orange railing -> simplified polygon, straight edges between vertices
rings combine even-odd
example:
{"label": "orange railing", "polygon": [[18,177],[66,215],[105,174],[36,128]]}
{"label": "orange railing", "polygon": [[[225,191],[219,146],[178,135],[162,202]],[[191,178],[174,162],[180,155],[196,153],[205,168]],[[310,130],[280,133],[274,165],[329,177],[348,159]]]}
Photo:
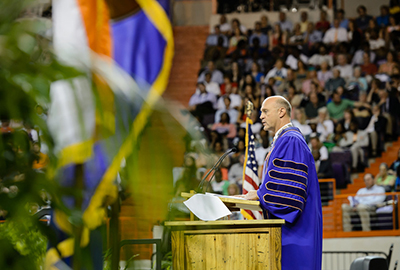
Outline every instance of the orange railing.
{"label": "orange railing", "polygon": [[[391,236],[400,235],[399,222],[399,217],[400,209],[398,201],[400,197],[400,192],[395,192],[385,193],[387,199],[386,206],[390,205],[392,206],[391,219],[390,216],[390,212],[385,214],[378,213],[373,215],[371,218],[371,231],[353,231],[347,232],[343,231],[342,208],[342,204],[349,204],[348,196],[356,196],[356,193],[348,194],[336,195],[335,184],[335,179],[326,179],[322,180],[319,180],[322,189],[322,183],[326,183],[331,184],[332,189],[331,192],[333,195],[328,201],[324,203],[322,208],[323,218],[323,234],[324,238],[355,237],[380,236]],[[328,192],[321,189],[321,193],[322,201],[324,201],[324,194]],[[379,218],[389,220],[384,223],[379,223]],[[357,229],[361,227],[356,224],[353,228]],[[358,213],[354,210],[354,217]]]}

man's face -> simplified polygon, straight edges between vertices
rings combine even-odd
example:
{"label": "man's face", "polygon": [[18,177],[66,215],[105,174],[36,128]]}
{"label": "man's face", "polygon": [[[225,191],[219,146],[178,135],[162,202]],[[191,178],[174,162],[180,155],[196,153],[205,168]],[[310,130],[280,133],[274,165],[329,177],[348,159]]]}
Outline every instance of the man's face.
{"label": "man's face", "polygon": [[340,65],[342,66],[347,64],[346,58],[345,55],[341,54],[338,56],[338,61],[339,65]]}
{"label": "man's face", "polygon": [[270,131],[275,132],[275,128],[277,123],[279,119],[278,107],[276,103],[273,99],[268,99],[263,102],[261,109],[261,114],[260,118],[262,122],[265,131]]}
{"label": "man's face", "polygon": [[211,80],[211,74],[207,73],[205,76],[205,80],[208,84]]}
{"label": "man's face", "polygon": [[360,8],[358,8],[358,11],[357,9],[359,16],[364,16],[365,14],[365,13],[364,9]]}
{"label": "man's face", "polygon": [[342,12],[338,12],[337,14],[337,18],[341,21],[342,19],[343,21],[344,15]]}
{"label": "man's face", "polygon": [[281,69],[283,65],[283,62],[281,60],[277,60],[275,66],[277,67],[275,68]]}
{"label": "man's face", "polygon": [[227,20],[225,15],[222,15],[220,18],[220,24],[222,24],[226,23]]}
{"label": "man's face", "polygon": [[303,22],[307,21],[307,18],[308,16],[306,12],[302,12],[301,15],[301,21]]}
{"label": "man's face", "polygon": [[227,98],[225,98],[224,101],[224,103],[227,109],[229,109],[231,101],[230,103],[230,100]]}
{"label": "man's face", "polygon": [[206,93],[206,89],[204,85],[203,84],[199,84],[198,87],[200,91],[200,93],[203,93],[201,94]]}
{"label": "man's face", "polygon": [[364,177],[364,182],[366,186],[367,189],[371,188],[374,184],[374,180],[370,174],[366,174]]}
{"label": "man's face", "polygon": [[340,21],[337,19],[335,19],[333,25],[334,23],[334,27],[336,28],[339,28],[340,24]]}
{"label": "man's face", "polygon": [[286,16],[284,12],[280,12],[279,15],[279,20],[283,22],[284,20],[285,22]]}
{"label": "man's face", "polygon": [[334,68],[333,73],[334,78],[339,78],[340,74],[340,71],[336,69],[335,70]]}
{"label": "man's face", "polygon": [[207,66],[210,71],[213,71],[215,67],[214,68],[214,64],[211,60],[210,63],[209,61]]}
{"label": "man's face", "polygon": [[257,33],[261,31],[261,24],[260,23],[256,23],[255,26],[255,32],[257,32]]}
{"label": "man's face", "polygon": [[333,100],[332,98],[333,102],[334,102],[338,104],[341,102],[341,98],[339,94],[334,94],[333,96]]}

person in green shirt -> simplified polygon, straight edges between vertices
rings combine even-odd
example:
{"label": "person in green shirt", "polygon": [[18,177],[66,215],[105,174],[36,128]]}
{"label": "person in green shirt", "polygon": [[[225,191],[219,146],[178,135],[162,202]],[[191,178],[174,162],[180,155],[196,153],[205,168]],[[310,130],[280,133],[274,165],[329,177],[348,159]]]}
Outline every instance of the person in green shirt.
{"label": "person in green shirt", "polygon": [[330,118],[336,123],[344,117],[344,112],[347,108],[360,107],[364,105],[367,105],[362,102],[357,102],[342,98],[339,92],[335,90],[332,95],[332,102],[328,103],[327,107]]}
{"label": "person in green shirt", "polygon": [[375,183],[378,185],[383,186],[387,192],[392,191],[394,188],[396,177],[397,176],[388,174],[388,165],[385,163],[381,163],[379,168],[380,172],[376,175],[375,179]]}

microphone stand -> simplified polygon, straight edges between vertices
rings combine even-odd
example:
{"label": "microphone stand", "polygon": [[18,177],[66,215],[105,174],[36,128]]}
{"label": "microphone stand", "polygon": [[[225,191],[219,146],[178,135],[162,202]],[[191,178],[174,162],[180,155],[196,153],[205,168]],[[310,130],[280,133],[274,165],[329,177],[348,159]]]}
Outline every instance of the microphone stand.
{"label": "microphone stand", "polygon": [[198,188],[197,188],[196,192],[199,193],[203,192],[203,188],[205,180],[206,180],[211,173],[212,172],[214,172],[207,186],[208,189],[208,186],[211,181],[212,177],[214,177],[215,172],[218,167],[219,167],[222,162],[223,159],[229,154],[233,152],[235,152],[238,150],[235,148],[231,148],[221,156],[218,160],[213,166],[210,170],[203,178],[199,184]]}

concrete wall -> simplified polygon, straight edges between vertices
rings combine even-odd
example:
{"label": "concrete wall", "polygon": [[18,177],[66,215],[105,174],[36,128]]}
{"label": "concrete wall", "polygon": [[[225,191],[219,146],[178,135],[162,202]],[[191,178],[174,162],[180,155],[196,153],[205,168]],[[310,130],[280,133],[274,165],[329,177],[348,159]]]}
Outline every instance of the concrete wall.
{"label": "concrete wall", "polygon": [[379,16],[380,14],[380,6],[383,5],[388,5],[389,1],[364,0],[362,1],[350,1],[346,0],[348,1],[344,1],[344,5],[343,9],[344,9],[346,13],[346,17],[351,18],[359,17],[358,16],[357,11],[357,7],[360,5],[364,5],[367,9],[367,13],[370,15],[375,16]]}
{"label": "concrete wall", "polygon": [[[323,250],[326,251],[377,251],[388,253],[390,245],[394,243],[394,247],[392,255],[391,262],[389,269],[392,270],[396,261],[399,260],[400,262],[400,237],[359,237],[355,238],[341,238],[323,239]],[[346,267],[341,266],[341,268],[346,269],[350,269],[350,265]],[[323,261],[323,267],[325,263],[331,263]],[[324,270],[324,267],[322,269]]]}
{"label": "concrete wall", "polygon": [[[279,17],[279,12],[272,12],[262,11],[264,12],[244,13],[233,13],[225,15],[230,22],[234,18],[239,19],[241,23],[248,28],[253,29],[254,27],[254,22],[260,20],[262,15],[267,15],[270,24],[277,22]],[[302,11],[307,11],[308,15],[309,21],[316,22],[320,19],[320,11],[317,9],[313,10],[307,9],[299,9],[299,11],[294,13],[292,12],[286,12],[287,19],[293,23],[293,25],[298,22],[300,22],[300,15]],[[219,24],[220,15],[216,14],[211,16],[209,24],[211,30],[213,26]],[[333,18],[333,14],[332,10],[328,10],[328,20],[331,20]]]}
{"label": "concrete wall", "polygon": [[189,1],[173,1],[173,24],[179,26],[208,25],[212,14],[212,4],[211,0],[193,0]]}

